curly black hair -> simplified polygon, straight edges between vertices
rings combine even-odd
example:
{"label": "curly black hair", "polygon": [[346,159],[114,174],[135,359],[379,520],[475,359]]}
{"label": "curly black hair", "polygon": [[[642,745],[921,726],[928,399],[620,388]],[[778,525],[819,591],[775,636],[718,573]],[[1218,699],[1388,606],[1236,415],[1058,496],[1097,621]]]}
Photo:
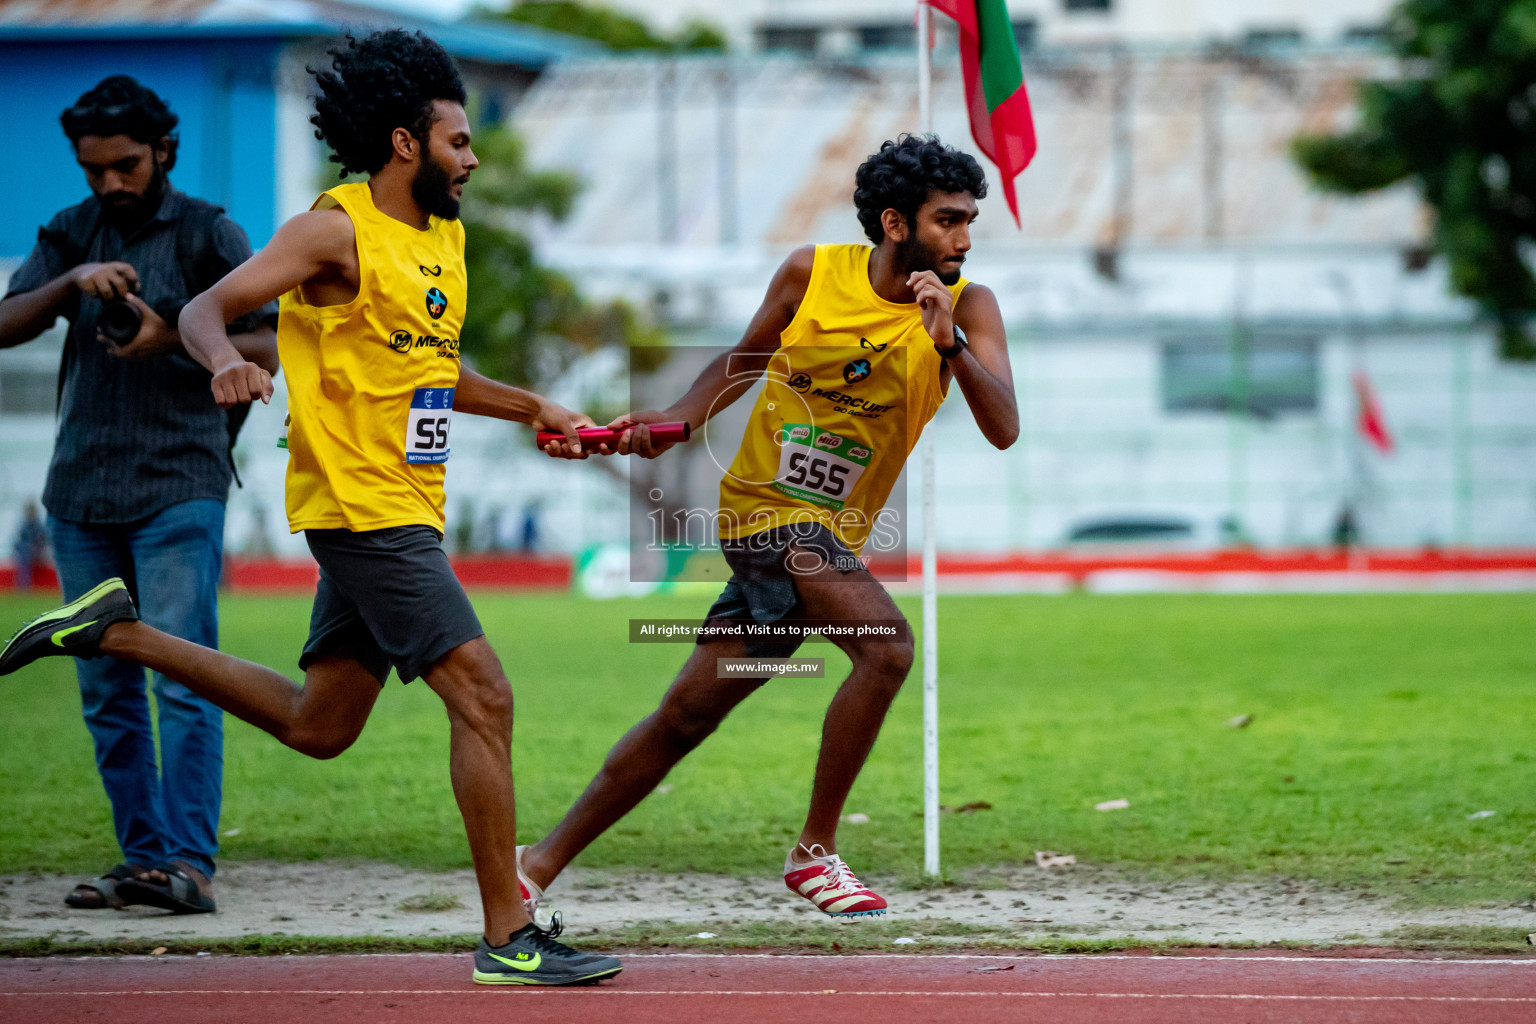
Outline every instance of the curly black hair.
{"label": "curly black hair", "polygon": [[347,33],[344,44],[327,51],[332,60],[332,70],[308,69],[315,77],[319,92],[315,99],[316,113],[310,118],[318,137],[333,149],[332,161],[341,165],[341,178],[352,172],[376,173],[391,160],[393,130],[403,126],[424,143],[434,121],[432,102],[439,99],[464,104],[467,94],[454,61],[439,44],[419,32],[392,29],[375,32],[361,39]]}
{"label": "curly black hair", "polygon": [[59,122],[73,146],[86,136],[107,137],[125,135],[140,143],[153,145],[165,139],[168,153],[162,165],[167,172],[175,166],[178,138],[175,129],[180,120],[156,93],[128,75],[113,75],[104,79],[77,99],[76,103],[61,113]]}
{"label": "curly black hair", "polygon": [[856,171],[854,200],[859,220],[871,242],[878,244],[885,238],[880,216],[887,209],[896,209],[914,228],[917,211],[933,192],[949,193],[968,192],[978,200],[987,195],[985,175],[977,161],[970,155],[942,143],[934,136],[903,134],[894,141],[885,141],[878,152],[868,157]]}

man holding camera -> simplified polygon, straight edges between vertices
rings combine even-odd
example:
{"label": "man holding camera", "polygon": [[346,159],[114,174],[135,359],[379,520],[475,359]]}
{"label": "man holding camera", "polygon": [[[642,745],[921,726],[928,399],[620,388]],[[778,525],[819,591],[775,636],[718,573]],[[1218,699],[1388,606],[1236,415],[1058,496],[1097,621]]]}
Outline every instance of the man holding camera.
{"label": "man holding camera", "polygon": [[[233,472],[231,453],[237,424],[212,400],[208,373],[184,352],[176,322],[182,307],[252,255],[245,233],[217,207],[174,190],[166,177],[176,162],[178,119],[159,96],[128,76],[111,76],[83,95],[60,118],[93,196],[50,220],[0,302],[0,348],[23,344],[49,329],[60,315],[70,321],[59,377],[58,432],[43,499],[64,597],[73,601],[106,577],[126,579],[144,619],[170,634],[210,647],[217,645],[217,586],[221,573],[224,506]],[[124,862],[68,894],[68,905],[91,910],[140,902],[187,914],[214,910],[211,892],[222,784],[222,712],[178,683],[154,674],[160,745],[159,769],[142,667],[106,657],[75,662],[85,711]],[[275,304],[249,313],[229,329],[240,354],[276,374]]]}

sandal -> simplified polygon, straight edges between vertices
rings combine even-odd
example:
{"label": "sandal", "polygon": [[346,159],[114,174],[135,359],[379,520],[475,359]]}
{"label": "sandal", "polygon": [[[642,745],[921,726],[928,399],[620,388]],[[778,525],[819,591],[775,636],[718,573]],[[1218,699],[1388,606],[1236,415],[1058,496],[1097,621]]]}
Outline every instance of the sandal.
{"label": "sandal", "polygon": [[140,876],[132,877],[119,883],[118,890],[124,900],[164,909],[176,914],[214,913],[216,905],[212,897],[203,894],[197,882],[181,866],[171,863],[161,863],[150,869],[162,873],[167,880],[161,884]]}
{"label": "sandal", "polygon": [[120,883],[135,878],[142,869],[124,863],[116,866],[107,873],[93,881],[80,883],[63,899],[67,906],[78,909],[96,910],[103,909],[120,909],[129,903],[118,891]]}

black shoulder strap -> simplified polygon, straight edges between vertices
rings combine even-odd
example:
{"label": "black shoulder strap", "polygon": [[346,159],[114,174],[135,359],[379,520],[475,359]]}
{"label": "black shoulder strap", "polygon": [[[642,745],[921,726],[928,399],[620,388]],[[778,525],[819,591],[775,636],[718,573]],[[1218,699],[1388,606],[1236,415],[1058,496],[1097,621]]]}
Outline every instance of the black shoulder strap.
{"label": "black shoulder strap", "polygon": [[[206,258],[214,244],[214,227],[225,211],[217,205],[188,197],[185,214],[177,221],[176,257],[189,299],[211,288],[220,279],[212,273],[213,262]],[[230,466],[236,486],[244,488],[235,464],[233,452],[240,432],[250,412],[249,404],[239,403],[227,410],[228,452]]]}
{"label": "black shoulder strap", "polygon": [[[64,257],[65,266],[71,269],[86,262],[101,227],[100,207],[91,204],[83,204],[78,217],[85,218],[84,223],[59,230],[46,226],[38,230],[39,241],[46,240],[55,246]],[[56,387],[56,410],[61,409],[65,383],[76,357],[72,329],[66,333]]]}
{"label": "black shoulder strap", "polygon": [[211,263],[206,257],[213,245],[214,226],[225,212],[223,207],[188,197],[186,201],[186,213],[177,221],[176,258],[190,298],[210,289],[219,280],[211,274]]}

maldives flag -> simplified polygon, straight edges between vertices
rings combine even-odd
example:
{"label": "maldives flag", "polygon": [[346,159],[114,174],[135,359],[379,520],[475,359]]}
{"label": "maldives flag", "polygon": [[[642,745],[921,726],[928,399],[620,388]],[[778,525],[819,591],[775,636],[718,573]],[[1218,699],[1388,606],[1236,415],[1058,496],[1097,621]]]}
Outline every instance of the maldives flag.
{"label": "maldives flag", "polygon": [[1394,441],[1386,426],[1383,411],[1367,376],[1364,371],[1356,370],[1352,378],[1359,409],[1358,428],[1363,436],[1384,455],[1393,451]]}
{"label": "maldives flag", "polygon": [[1000,171],[1004,196],[1018,225],[1019,218],[1014,178],[1028,166],[1038,146],[1015,37],[1004,0],[930,0],[931,6],[955,20],[960,28],[960,53],[972,131],[977,145]]}

